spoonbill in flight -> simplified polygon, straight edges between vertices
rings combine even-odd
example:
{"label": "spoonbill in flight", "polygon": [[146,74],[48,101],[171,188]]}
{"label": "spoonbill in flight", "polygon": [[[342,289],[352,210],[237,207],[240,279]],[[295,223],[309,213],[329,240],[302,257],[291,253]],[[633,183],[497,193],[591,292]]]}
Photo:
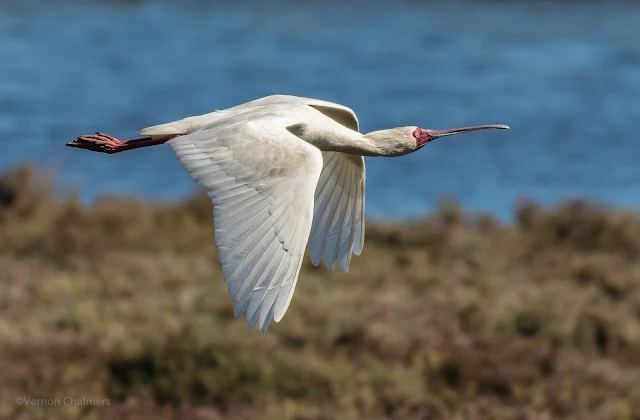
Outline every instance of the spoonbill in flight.
{"label": "spoonbill in flight", "polygon": [[424,129],[413,126],[398,127],[364,134],[360,133],[356,114],[346,106],[321,100],[283,95],[273,95],[227,109],[143,129],[138,133],[146,137],[133,140],[120,140],[102,133],[81,136],[66,145],[111,154],[138,148],[168,143],[194,181],[203,187],[213,201],[215,236],[224,279],[233,302],[236,319],[245,313],[250,328],[257,323],[264,334],[272,321],[280,322],[288,307],[294,291],[306,246],[314,265],[318,265],[323,257],[328,270],[332,270],[337,263],[344,272],[348,271],[352,254],[360,255],[364,244],[365,166],[363,156],[397,157],[414,152],[439,137],[485,129],[509,129],[507,125],[487,125],[444,130]]}

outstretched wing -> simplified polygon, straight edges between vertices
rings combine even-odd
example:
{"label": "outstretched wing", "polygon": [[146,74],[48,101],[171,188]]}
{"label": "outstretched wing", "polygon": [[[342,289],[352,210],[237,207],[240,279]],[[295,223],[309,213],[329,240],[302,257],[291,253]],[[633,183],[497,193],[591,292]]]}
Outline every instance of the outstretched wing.
{"label": "outstretched wing", "polygon": [[294,290],[312,223],[314,192],[322,167],[322,156],[320,151],[287,131],[284,123],[275,118],[264,118],[203,131],[172,139],[169,143],[182,165],[196,182],[206,189],[214,204],[215,239],[218,246],[224,279],[228,284],[229,294],[234,303],[234,313],[237,319],[245,312],[250,328],[257,322],[264,333],[272,320],[279,321],[286,312]]}
{"label": "outstretched wing", "polygon": [[336,261],[344,272],[348,271],[352,254],[360,255],[364,242],[365,178],[365,166],[363,157],[335,152],[322,152],[323,158],[323,167],[315,193],[315,205],[313,223],[307,247],[314,265],[318,265],[323,257],[328,270],[333,270]]}

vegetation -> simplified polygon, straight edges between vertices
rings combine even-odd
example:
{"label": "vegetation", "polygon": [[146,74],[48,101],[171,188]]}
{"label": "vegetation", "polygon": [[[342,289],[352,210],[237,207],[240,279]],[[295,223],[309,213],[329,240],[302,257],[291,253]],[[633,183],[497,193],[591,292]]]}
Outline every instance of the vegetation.
{"label": "vegetation", "polygon": [[[205,195],[196,195],[179,203],[154,205],[131,198],[111,197],[86,206],[73,197],[57,198],[43,177],[28,167],[18,167],[0,177],[0,418],[31,419],[427,419],[640,419],[640,216],[573,201],[548,210],[527,202],[517,206],[514,225],[505,225],[486,215],[468,215],[451,202],[419,221],[395,224],[369,221],[364,255],[354,258],[349,275],[314,266],[306,258],[294,299],[284,319],[264,334],[234,319],[212,239],[211,204]],[[16,404],[21,397],[59,400],[59,404]],[[69,403],[68,398],[102,400],[102,405]]]}

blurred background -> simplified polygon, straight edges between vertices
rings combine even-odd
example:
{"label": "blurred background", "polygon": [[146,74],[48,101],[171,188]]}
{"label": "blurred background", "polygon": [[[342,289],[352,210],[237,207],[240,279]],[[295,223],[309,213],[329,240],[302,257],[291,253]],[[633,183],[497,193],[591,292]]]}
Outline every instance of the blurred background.
{"label": "blurred background", "polygon": [[[0,418],[384,419],[391,418],[640,419],[640,164],[640,3],[636,1],[470,1],[124,1],[0,0],[0,369]],[[367,159],[367,241],[362,257],[355,258],[349,276],[305,264],[288,314],[264,336],[233,319],[213,242],[210,201],[198,191],[167,146],[109,156],[70,149],[63,144],[81,134],[99,131],[130,139],[140,128],[224,108],[274,93],[314,97],[344,104],[357,111],[363,132],[404,125],[438,129],[477,124],[510,124],[511,132],[486,132],[434,142],[420,152],[399,159]],[[65,404],[65,397],[107,400],[109,404]],[[17,398],[40,399],[20,406]]]}
{"label": "blurred background", "polygon": [[636,134],[640,113],[640,11],[638,3],[598,2],[375,2],[293,1],[259,2],[151,1],[2,1],[0,20],[0,138],[20,145],[6,148],[0,156],[0,165],[7,166],[27,160],[56,169],[61,185],[73,187],[89,201],[104,193],[141,195],[155,200],[182,197],[194,187],[167,147],[128,154],[111,159],[58,146],[80,134],[101,130],[126,139],[145,126],[210,112],[274,93],[316,97],[344,104],[358,112],[364,132],[404,125],[439,128],[486,123],[510,123],[513,131],[507,134],[491,132],[435,143],[422,153],[399,159],[369,159],[368,164],[368,214],[386,219],[420,216],[442,196],[454,196],[470,209],[488,211],[508,219],[514,200],[525,196],[549,205],[570,197],[585,196],[620,206],[637,207],[640,194],[640,143]]}

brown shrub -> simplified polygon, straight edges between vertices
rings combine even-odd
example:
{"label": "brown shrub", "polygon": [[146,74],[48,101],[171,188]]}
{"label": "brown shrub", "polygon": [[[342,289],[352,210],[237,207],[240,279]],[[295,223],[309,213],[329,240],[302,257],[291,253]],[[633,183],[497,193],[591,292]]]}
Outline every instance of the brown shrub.
{"label": "brown shrub", "polygon": [[[154,205],[131,198],[107,197],[85,205],[73,197],[57,198],[45,179],[30,167],[19,167],[0,177],[0,418],[271,419],[573,418],[620,419],[640,418],[640,343],[640,218],[634,213],[616,211],[585,202],[569,202],[548,210],[528,201],[517,206],[513,227],[487,215],[469,215],[450,200],[424,219],[403,223],[369,222],[363,256],[354,258],[349,275],[317,268],[305,261],[294,299],[284,319],[263,335],[234,319],[214,247],[210,201],[204,194],[195,194],[182,202]],[[18,396],[37,398],[89,397],[109,399],[107,406],[18,406]]]}

